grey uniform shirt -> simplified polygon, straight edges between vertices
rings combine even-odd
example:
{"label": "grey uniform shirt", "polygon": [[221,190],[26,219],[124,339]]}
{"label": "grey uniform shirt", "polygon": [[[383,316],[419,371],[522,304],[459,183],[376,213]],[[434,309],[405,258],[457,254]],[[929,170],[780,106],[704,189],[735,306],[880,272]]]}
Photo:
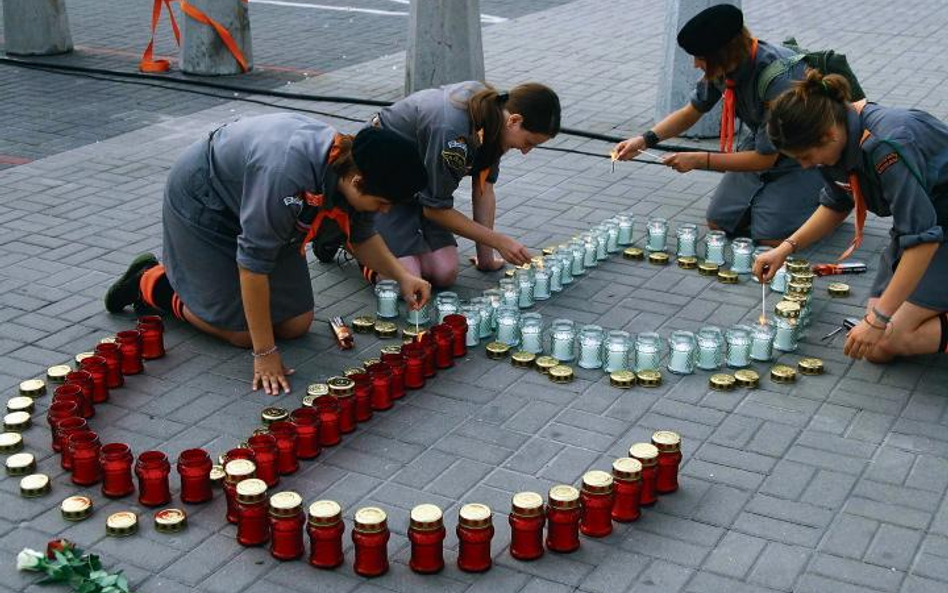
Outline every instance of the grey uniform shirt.
{"label": "grey uniform shirt", "polygon": [[222,217],[233,222],[238,230],[236,260],[239,266],[253,272],[267,275],[274,269],[281,254],[297,237],[296,220],[302,207],[302,192],[324,194],[349,214],[351,231],[350,242],[360,243],[375,234],[372,213],[356,212],[342,196],[337,196],[335,187],[323,187],[328,178],[336,179],[329,170],[328,156],[336,131],[325,123],[301,115],[280,113],[246,118],[224,126],[215,132],[210,143],[208,162],[210,191],[204,198],[218,208]]}

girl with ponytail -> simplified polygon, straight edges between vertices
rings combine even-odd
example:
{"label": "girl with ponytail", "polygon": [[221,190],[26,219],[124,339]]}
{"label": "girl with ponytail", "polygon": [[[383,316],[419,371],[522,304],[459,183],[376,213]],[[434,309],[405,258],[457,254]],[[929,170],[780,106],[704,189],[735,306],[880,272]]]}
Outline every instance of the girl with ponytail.
{"label": "girl with ponytail", "polygon": [[867,211],[882,217],[892,217],[891,242],[883,251],[862,322],[850,331],[844,349],[847,356],[882,363],[897,357],[948,351],[948,245],[945,241],[948,228],[948,125],[919,110],[884,107],[863,101],[849,102],[849,86],[844,77],[809,71],[806,77],[780,96],[772,105],[767,131],[775,147],[807,168],[817,167],[824,180],[819,207],[809,220],[781,244],[758,258],[754,271],[763,281],[771,278],[789,255],[827,236],[855,210],[855,237],[840,259],[844,259],[861,245]]}

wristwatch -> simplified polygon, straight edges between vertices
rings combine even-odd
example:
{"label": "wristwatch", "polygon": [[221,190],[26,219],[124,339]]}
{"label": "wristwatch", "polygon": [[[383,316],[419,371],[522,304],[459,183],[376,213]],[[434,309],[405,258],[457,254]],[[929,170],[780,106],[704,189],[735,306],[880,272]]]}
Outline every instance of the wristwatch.
{"label": "wristwatch", "polygon": [[656,133],[652,130],[649,130],[643,134],[643,138],[645,142],[646,147],[650,148],[654,147],[660,143],[660,139]]}

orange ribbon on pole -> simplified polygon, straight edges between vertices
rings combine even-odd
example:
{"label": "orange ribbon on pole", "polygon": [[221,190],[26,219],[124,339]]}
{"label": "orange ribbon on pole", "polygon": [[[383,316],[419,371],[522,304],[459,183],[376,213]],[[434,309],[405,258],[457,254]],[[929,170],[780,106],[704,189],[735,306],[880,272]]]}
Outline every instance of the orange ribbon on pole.
{"label": "orange ribbon on pole", "polygon": [[[170,3],[173,1],[177,1],[185,15],[214,29],[243,72],[248,72],[250,68],[243,54],[230,33],[225,27],[185,0],[154,0],[151,29],[151,40],[144,53],[140,65],[140,70],[144,72],[167,72],[170,68],[169,60],[153,60],[154,37],[161,12],[161,5],[167,6],[169,15],[177,44],[180,46],[180,34]],[[249,2],[249,0],[239,0],[243,2]]]}
{"label": "orange ribbon on pole", "polygon": [[170,61],[163,59],[153,60],[153,51],[156,31],[162,10],[163,5],[167,7],[173,31],[177,43],[180,47],[180,32],[172,9],[170,5],[172,0],[154,0],[151,23],[151,38],[149,43],[144,52],[140,62],[140,71],[148,73],[154,73],[167,72],[170,68]]}

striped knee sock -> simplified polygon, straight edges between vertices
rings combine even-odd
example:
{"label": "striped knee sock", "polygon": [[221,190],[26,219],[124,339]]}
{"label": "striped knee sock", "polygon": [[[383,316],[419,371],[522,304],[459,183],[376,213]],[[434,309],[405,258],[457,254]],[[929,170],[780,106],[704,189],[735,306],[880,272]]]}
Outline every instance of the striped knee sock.
{"label": "striped knee sock", "polygon": [[143,301],[150,306],[163,312],[170,313],[175,317],[181,320],[185,320],[183,310],[185,306],[168,281],[164,266],[159,264],[145,271],[140,280],[140,289]]}

